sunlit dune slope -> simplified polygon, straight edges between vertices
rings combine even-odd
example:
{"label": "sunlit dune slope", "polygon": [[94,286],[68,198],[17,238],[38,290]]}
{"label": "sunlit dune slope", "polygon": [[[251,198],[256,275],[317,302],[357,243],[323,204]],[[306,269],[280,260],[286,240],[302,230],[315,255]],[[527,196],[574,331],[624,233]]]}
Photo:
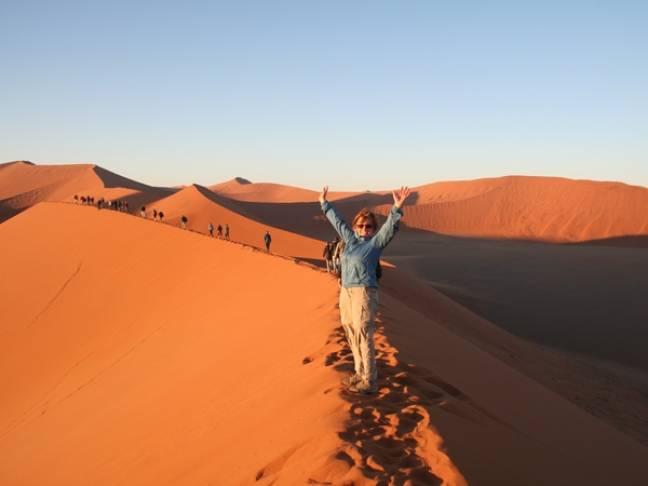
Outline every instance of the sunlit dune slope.
{"label": "sunlit dune slope", "polygon": [[[407,281],[386,282],[379,313],[377,343],[381,391],[371,399],[348,394],[339,386],[339,371],[350,371],[350,357],[338,332],[337,284],[327,273],[295,261],[126,214],[67,204],[42,203],[0,225],[2,318],[0,324],[0,483],[4,485],[227,484],[406,484],[465,484],[464,476],[470,484],[641,484],[646,475],[646,449],[496,359],[468,335],[475,335],[472,326],[453,321],[466,318],[460,313],[421,314],[416,292],[406,292],[414,301],[400,299],[397,289],[409,289]],[[454,324],[463,329],[459,335],[448,331]]]}
{"label": "sunlit dune slope", "polygon": [[[254,183],[242,178],[236,178],[222,183],[215,184],[208,187],[212,192],[240,201],[275,203],[285,203],[308,202],[317,201],[319,192],[302,188],[274,183]],[[328,199],[335,200],[351,196],[357,193],[349,192],[331,192]]]}
{"label": "sunlit dune slope", "polygon": [[323,245],[321,241],[277,228],[246,217],[248,213],[236,202],[215,194],[208,189],[198,185],[191,185],[168,197],[150,204],[148,208],[149,213],[155,210],[164,212],[166,222],[176,225],[180,225],[180,220],[183,215],[188,218],[188,228],[203,233],[207,233],[210,221],[216,229],[219,224],[223,227],[228,223],[230,230],[230,239],[261,248],[264,244],[263,238],[265,233],[268,229],[272,237],[271,252],[281,255],[315,259],[322,257]]}
{"label": "sunlit dune slope", "polygon": [[552,242],[580,242],[632,235],[648,234],[648,189],[615,182],[603,182],[547,177],[511,176],[493,179],[481,179],[473,181],[442,182],[414,188],[414,204],[408,206],[405,222],[410,227],[447,234],[480,237],[525,239]]}
{"label": "sunlit dune slope", "polygon": [[128,202],[133,208],[154,199],[158,199],[174,192],[172,189],[153,187],[125,178],[93,164],[49,165],[38,165],[22,161],[0,165],[0,222],[26,208],[43,201],[72,201],[74,195],[82,196],[103,197],[107,200],[122,199]]}
{"label": "sunlit dune slope", "polygon": [[[200,235],[125,214],[46,202],[0,225],[2,318],[0,324],[0,483],[4,485],[225,484],[253,484],[258,473],[272,480],[281,471],[283,484],[305,484],[310,476],[324,480],[331,474],[342,474],[350,468],[332,458],[343,418],[342,402],[337,393],[323,393],[339,384],[337,373],[321,364],[325,341],[336,324],[335,287],[327,274],[240,245],[212,240]],[[305,366],[301,361],[309,354],[320,363]]]}

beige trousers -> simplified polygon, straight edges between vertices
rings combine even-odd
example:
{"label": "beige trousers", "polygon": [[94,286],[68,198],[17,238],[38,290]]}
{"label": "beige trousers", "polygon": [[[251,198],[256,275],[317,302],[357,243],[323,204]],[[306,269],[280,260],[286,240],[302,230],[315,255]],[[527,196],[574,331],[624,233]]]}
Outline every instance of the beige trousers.
{"label": "beige trousers", "polygon": [[341,320],[354,360],[355,373],[367,383],[374,385],[377,380],[377,375],[374,340],[375,320],[378,304],[378,289],[371,287],[340,288],[340,295],[339,304]]}

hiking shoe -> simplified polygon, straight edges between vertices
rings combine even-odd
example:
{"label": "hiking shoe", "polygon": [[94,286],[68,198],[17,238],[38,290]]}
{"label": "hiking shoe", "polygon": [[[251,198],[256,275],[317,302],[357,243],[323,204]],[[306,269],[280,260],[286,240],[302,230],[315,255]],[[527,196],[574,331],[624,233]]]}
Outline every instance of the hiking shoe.
{"label": "hiking shoe", "polygon": [[375,394],[378,390],[378,386],[375,384],[372,385],[364,381],[360,381],[355,384],[350,385],[348,388],[349,391],[357,393],[366,394]]}
{"label": "hiking shoe", "polygon": [[354,385],[358,383],[362,380],[361,376],[357,374],[353,374],[353,375],[347,377],[342,380],[342,383],[347,386],[349,386]]}

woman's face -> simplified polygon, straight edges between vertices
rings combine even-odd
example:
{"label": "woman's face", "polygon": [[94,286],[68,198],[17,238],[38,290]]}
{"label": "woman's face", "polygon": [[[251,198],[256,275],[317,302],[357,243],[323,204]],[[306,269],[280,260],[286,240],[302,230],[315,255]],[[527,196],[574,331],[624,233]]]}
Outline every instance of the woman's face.
{"label": "woman's face", "polygon": [[365,220],[359,220],[356,224],[354,229],[360,236],[365,237],[371,237],[375,233],[376,229],[371,221],[372,220],[363,219]]}

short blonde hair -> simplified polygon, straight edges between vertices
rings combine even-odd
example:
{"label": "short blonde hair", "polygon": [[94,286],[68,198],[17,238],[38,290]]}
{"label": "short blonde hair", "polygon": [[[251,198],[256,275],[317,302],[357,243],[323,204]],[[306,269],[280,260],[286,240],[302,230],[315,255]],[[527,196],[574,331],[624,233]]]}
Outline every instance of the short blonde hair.
{"label": "short blonde hair", "polygon": [[374,229],[377,229],[377,219],[374,213],[368,208],[363,208],[357,213],[353,219],[352,224],[353,229],[359,222],[367,220],[371,221],[373,225]]}

